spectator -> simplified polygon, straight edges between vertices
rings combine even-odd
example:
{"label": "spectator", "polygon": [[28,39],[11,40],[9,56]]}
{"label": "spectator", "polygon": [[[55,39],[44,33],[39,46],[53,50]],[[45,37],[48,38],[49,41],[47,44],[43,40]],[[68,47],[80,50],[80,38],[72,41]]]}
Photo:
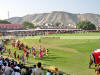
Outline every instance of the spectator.
{"label": "spectator", "polygon": [[35,70],[31,75],[44,75],[44,72],[41,68],[41,62],[38,62],[37,66],[39,67],[36,69]]}
{"label": "spectator", "polygon": [[36,68],[36,65],[33,65],[32,72],[33,74]]}
{"label": "spectator", "polygon": [[51,73],[48,69],[46,75],[51,75]]}
{"label": "spectator", "polygon": [[29,69],[30,68],[26,67],[26,71],[25,71],[24,75],[30,75]]}
{"label": "spectator", "polygon": [[55,75],[59,75],[59,73],[58,68],[55,68],[56,73],[55,74]]}
{"label": "spectator", "polygon": [[24,75],[25,71],[25,67],[24,66],[21,70],[21,75]]}
{"label": "spectator", "polygon": [[20,67],[16,66],[15,68],[14,66],[14,69],[12,73],[12,75],[21,75],[20,72]]}
{"label": "spectator", "polygon": [[59,75],[63,75],[63,73],[61,72],[59,72]]}
{"label": "spectator", "polygon": [[20,67],[16,66],[15,69],[15,75],[20,75]]}
{"label": "spectator", "polygon": [[2,63],[1,61],[0,64],[0,75],[3,75]]}
{"label": "spectator", "polygon": [[10,63],[8,63],[8,67],[6,64],[5,71],[5,75],[11,75],[13,71],[12,67],[11,69],[10,67]]}

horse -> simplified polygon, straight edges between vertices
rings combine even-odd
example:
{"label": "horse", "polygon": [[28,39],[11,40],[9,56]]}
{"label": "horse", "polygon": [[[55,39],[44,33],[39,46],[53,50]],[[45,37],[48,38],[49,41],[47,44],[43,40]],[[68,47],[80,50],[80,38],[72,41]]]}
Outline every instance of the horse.
{"label": "horse", "polygon": [[18,47],[20,51],[21,50],[24,49],[24,44],[21,42],[20,42]]}
{"label": "horse", "polygon": [[16,48],[15,47],[15,43],[16,45],[15,40],[11,40],[11,43],[12,47]]}
{"label": "horse", "polygon": [[16,40],[16,48],[18,48],[19,50],[20,40]]}

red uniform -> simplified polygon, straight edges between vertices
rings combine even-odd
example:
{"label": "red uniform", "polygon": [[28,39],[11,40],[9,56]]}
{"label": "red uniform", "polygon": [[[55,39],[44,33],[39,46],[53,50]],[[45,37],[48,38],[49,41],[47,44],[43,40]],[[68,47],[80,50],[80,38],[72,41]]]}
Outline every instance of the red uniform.
{"label": "red uniform", "polygon": [[35,59],[36,54],[34,49],[33,52],[33,56]]}
{"label": "red uniform", "polygon": [[16,59],[16,52],[14,52],[14,56]]}
{"label": "red uniform", "polygon": [[27,61],[28,62],[29,53],[28,49],[26,53]]}
{"label": "red uniform", "polygon": [[43,51],[43,56],[45,53],[45,49],[44,47],[42,53]]}
{"label": "red uniform", "polygon": [[29,57],[29,52],[27,52],[26,55],[26,57]]}
{"label": "red uniform", "polygon": [[12,55],[11,54],[10,48],[8,52],[10,54],[8,56]]}
{"label": "red uniform", "polygon": [[48,48],[46,51],[46,55],[48,56]]}
{"label": "red uniform", "polygon": [[35,56],[36,55],[34,50],[33,52],[33,56]]}
{"label": "red uniform", "polygon": [[11,51],[9,49],[9,54],[11,54]]}
{"label": "red uniform", "polygon": [[24,49],[24,53],[26,53],[26,49]]}
{"label": "red uniform", "polygon": [[93,54],[95,61],[94,59],[95,63],[96,64],[100,64],[100,49],[96,49],[98,50],[93,51],[92,56]]}
{"label": "red uniform", "polygon": [[17,57],[19,63],[19,54]]}
{"label": "red uniform", "polygon": [[39,50],[39,57],[42,58],[42,52],[43,51]]}

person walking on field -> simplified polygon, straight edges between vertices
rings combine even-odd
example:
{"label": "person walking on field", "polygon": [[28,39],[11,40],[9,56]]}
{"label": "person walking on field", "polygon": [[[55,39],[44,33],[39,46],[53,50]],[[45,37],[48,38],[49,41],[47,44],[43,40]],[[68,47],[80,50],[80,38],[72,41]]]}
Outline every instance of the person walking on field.
{"label": "person walking on field", "polygon": [[18,63],[19,61],[19,57],[20,59],[19,53],[17,57]]}
{"label": "person walking on field", "polygon": [[42,52],[40,48],[39,53],[39,57],[42,58]]}
{"label": "person walking on field", "polygon": [[48,56],[48,48],[46,51],[46,55]]}
{"label": "person walking on field", "polygon": [[28,49],[26,52],[27,63],[28,63],[29,53]]}
{"label": "person walking on field", "polygon": [[26,53],[26,49],[24,49],[24,55]]}
{"label": "person walking on field", "polygon": [[32,53],[33,51],[34,50],[35,50],[34,46],[32,46]]}
{"label": "person walking on field", "polygon": [[24,54],[22,56],[22,62],[25,66],[25,61]]}
{"label": "person walking on field", "polygon": [[43,48],[42,50],[42,54],[44,57],[45,53],[45,48]]}
{"label": "person walking on field", "polygon": [[11,56],[11,50],[9,49],[8,51],[9,55],[7,56]]}
{"label": "person walking on field", "polygon": [[35,59],[36,55],[35,50],[33,50],[33,56]]}
{"label": "person walking on field", "polygon": [[16,50],[14,53],[14,58],[16,58]]}

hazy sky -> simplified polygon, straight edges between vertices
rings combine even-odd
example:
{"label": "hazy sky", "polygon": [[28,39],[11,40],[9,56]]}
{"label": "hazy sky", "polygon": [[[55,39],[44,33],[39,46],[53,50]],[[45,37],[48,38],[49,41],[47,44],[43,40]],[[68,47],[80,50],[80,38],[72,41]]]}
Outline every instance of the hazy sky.
{"label": "hazy sky", "polygon": [[8,18],[8,10],[10,13],[10,17],[23,16],[29,14],[40,13],[45,12],[60,11],[64,11],[74,13],[91,13],[100,14],[100,0],[0,0],[0,19],[4,19]]}

